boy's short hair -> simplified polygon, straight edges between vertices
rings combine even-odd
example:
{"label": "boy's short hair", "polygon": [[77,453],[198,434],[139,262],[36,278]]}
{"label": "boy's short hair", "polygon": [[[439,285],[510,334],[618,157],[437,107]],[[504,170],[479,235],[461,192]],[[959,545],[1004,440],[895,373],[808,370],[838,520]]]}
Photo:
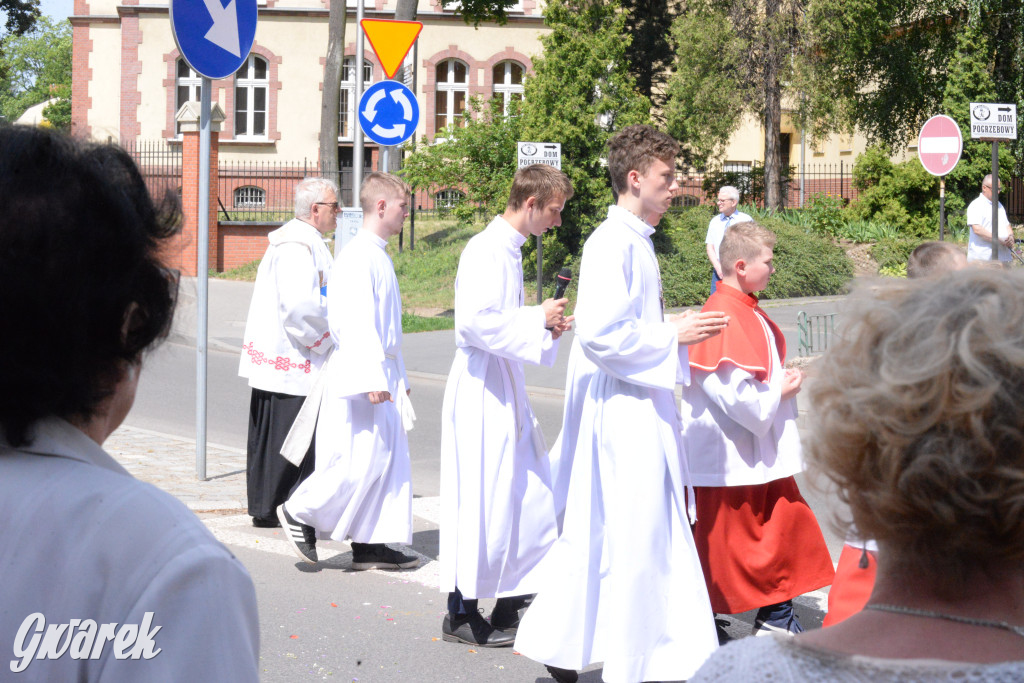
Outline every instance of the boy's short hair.
{"label": "boy's short hair", "polygon": [[723,274],[733,274],[736,262],[740,260],[749,261],[757,257],[764,247],[774,248],[777,240],[776,236],[772,231],[753,221],[747,221],[730,226],[726,231],[719,249],[720,258]]}
{"label": "boy's short hair", "polygon": [[907,278],[916,278],[947,273],[958,269],[966,264],[966,254],[959,248],[952,243],[939,241],[929,241],[921,244],[915,248],[908,259],[907,266]]}
{"label": "boy's short hair", "polygon": [[365,177],[362,182],[359,195],[360,206],[365,214],[371,211],[374,203],[381,197],[396,198],[409,194],[412,190],[407,183],[397,176],[381,172],[372,172]]}
{"label": "boy's short hair", "polygon": [[609,140],[608,167],[611,179],[612,188],[616,195],[623,194],[627,189],[627,177],[630,171],[636,170],[642,175],[649,170],[654,160],[659,159],[672,165],[679,151],[679,143],[669,135],[647,125],[633,125],[623,129]]}
{"label": "boy's short hair", "polygon": [[543,164],[534,164],[519,169],[515,174],[506,209],[517,212],[531,196],[535,197],[540,208],[546,207],[551,201],[558,197],[567,200],[573,196],[574,190],[571,182],[567,175],[554,167]]}

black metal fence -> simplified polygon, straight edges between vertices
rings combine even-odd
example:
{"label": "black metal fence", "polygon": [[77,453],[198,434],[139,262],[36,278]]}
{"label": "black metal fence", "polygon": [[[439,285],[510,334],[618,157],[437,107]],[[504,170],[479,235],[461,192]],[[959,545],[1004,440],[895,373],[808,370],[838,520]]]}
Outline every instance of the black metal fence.
{"label": "black metal fence", "polygon": [[[352,193],[353,169],[349,167],[327,171],[315,162],[305,161],[299,162],[222,161],[219,165],[218,190],[222,220],[232,221],[285,221],[293,215],[295,185],[304,177],[328,175],[340,185],[342,205],[354,206]],[[840,198],[846,203],[856,200],[859,194],[852,182],[852,162],[841,161],[835,164],[808,164],[802,169],[790,166],[783,178],[784,187],[783,202],[785,207],[795,208],[805,204],[815,195],[822,194]],[[764,205],[764,175],[762,166],[754,165],[749,168],[710,172],[694,171],[679,176],[681,192],[674,202],[675,206],[713,205],[718,189],[723,185],[733,185],[740,191],[742,204]],[[180,192],[182,181],[182,144],[163,141],[130,141],[121,143],[141,168],[151,193],[158,197],[169,191]],[[418,211],[445,213],[466,200],[466,187],[437,187],[417,190],[413,204]],[[1024,180],[1015,177],[1002,194],[1009,219],[1015,223],[1024,221]]]}

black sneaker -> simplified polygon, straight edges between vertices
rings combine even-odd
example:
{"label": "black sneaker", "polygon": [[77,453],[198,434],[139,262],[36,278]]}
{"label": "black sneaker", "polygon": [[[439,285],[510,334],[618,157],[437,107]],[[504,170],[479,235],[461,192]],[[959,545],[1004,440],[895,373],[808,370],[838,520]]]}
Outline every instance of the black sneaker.
{"label": "black sneaker", "polygon": [[277,516],[286,535],[298,557],[311,564],[316,564],[318,560],[316,549],[316,540],[315,529],[311,526],[303,524],[292,517],[287,511],[284,504],[277,506]]}
{"label": "black sneaker", "polygon": [[417,567],[420,563],[419,557],[390,548],[382,543],[365,544],[352,542],[353,556],[351,566],[353,570],[361,571],[371,569],[397,570]]}
{"label": "black sneaker", "polygon": [[458,642],[481,647],[507,647],[512,646],[515,640],[515,634],[501,631],[492,627],[479,612],[473,612],[462,618],[453,619],[450,614],[445,615],[442,626],[442,640],[449,642]]}

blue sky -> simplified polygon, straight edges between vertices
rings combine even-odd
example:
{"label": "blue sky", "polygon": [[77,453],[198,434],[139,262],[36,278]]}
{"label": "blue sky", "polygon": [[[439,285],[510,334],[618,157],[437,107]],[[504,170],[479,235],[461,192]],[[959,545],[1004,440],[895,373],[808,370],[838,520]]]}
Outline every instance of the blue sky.
{"label": "blue sky", "polygon": [[56,19],[65,19],[73,13],[73,0],[41,0],[40,6],[43,14]]}

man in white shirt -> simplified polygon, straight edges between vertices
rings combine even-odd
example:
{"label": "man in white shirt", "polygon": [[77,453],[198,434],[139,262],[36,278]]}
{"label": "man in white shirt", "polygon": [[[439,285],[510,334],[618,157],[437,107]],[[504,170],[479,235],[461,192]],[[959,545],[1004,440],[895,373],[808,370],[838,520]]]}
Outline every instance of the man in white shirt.
{"label": "man in white shirt", "polygon": [[295,218],[268,235],[269,245],[259,267],[248,314],[238,375],[247,378],[252,389],[247,449],[247,485],[248,511],[256,527],[277,527],[276,508],[313,469],[313,449],[311,445],[297,467],[281,455],[282,444],[333,345],[328,328],[325,294],[332,258],[322,236],[335,228],[338,208],[337,187],[326,179],[306,178],[297,185],[295,195]]}
{"label": "man in white shirt", "polygon": [[[442,411],[441,487],[442,509],[440,545],[441,591],[449,593],[448,610],[442,625],[443,640],[487,647],[511,646],[519,620],[518,612],[536,586],[533,570],[558,535],[550,472],[544,440],[528,400],[523,366],[525,362],[552,366],[557,355],[559,338],[572,322],[562,317],[568,299],[548,299],[538,306],[525,306],[521,249],[529,237],[536,237],[561,223],[560,212],[574,191],[567,176],[553,167],[537,164],[520,169],[515,176],[505,212],[469,241],[461,256],[455,286],[455,333],[457,350],[449,376]],[[488,623],[477,611],[477,599],[498,597]]]}
{"label": "man in white shirt", "polygon": [[[968,207],[966,213],[969,233],[967,261],[991,260],[992,250],[992,175],[988,174],[983,178],[981,193]],[[998,248],[997,257],[999,261],[1010,262],[1011,256],[1008,248],[1014,244],[1014,232],[1009,223],[1004,207],[998,203],[998,241],[1004,248]]]}
{"label": "man in white shirt", "polygon": [[750,216],[737,210],[739,195],[737,188],[730,186],[723,186],[719,191],[717,201],[719,212],[710,222],[705,242],[708,257],[712,267],[711,294],[716,291],[717,284],[723,277],[719,254],[719,248],[726,231],[731,225],[752,220]]}

